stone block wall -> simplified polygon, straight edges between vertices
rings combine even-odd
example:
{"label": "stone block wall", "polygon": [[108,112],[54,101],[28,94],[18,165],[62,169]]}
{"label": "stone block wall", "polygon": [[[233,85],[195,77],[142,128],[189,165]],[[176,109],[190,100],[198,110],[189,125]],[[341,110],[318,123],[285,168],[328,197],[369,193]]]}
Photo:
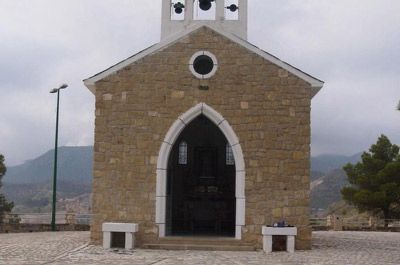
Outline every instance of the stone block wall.
{"label": "stone block wall", "polygon": [[[91,228],[92,242],[101,243],[101,223],[106,222],[138,222],[137,244],[156,243],[158,239],[158,228],[155,222],[156,168],[158,154],[165,135],[172,124],[179,116],[198,103],[204,102],[222,115],[229,123],[239,138],[243,151],[246,169],[245,191],[246,195],[246,224],[242,232],[242,242],[253,243],[258,249],[262,247],[261,226],[272,224],[283,219],[298,227],[299,233],[296,242],[297,249],[307,249],[311,247],[311,229],[309,225],[310,121],[311,88],[309,84],[208,28],[203,27],[159,51],[149,55],[96,83],[96,106],[93,193],[93,222]],[[218,72],[209,80],[200,80],[193,76],[188,65],[191,55],[200,50],[210,51],[218,58]],[[208,86],[208,90],[198,88]]]}

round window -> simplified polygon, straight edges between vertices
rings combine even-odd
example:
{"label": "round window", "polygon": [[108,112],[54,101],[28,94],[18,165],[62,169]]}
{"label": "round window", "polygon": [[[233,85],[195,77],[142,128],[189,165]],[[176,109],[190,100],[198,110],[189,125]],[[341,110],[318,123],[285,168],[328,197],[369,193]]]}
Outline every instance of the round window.
{"label": "round window", "polygon": [[194,54],[191,59],[189,65],[190,71],[191,69],[192,74],[201,79],[205,79],[209,78],[214,75],[216,71],[218,66],[217,61],[215,56],[209,52],[205,51],[201,51]]}
{"label": "round window", "polygon": [[201,75],[206,75],[210,73],[213,69],[214,68],[214,64],[212,60],[209,56],[205,55],[201,55],[196,58],[195,59],[193,65],[195,72]]}

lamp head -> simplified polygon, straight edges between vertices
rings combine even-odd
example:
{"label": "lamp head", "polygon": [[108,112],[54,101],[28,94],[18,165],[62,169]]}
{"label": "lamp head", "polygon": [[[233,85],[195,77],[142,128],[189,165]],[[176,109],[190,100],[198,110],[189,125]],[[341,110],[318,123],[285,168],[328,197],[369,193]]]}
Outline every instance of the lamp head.
{"label": "lamp head", "polygon": [[68,85],[64,83],[65,84],[63,84],[58,88],[60,89],[64,89],[68,87]]}
{"label": "lamp head", "polygon": [[63,84],[57,88],[53,88],[50,92],[51,93],[57,93],[60,89],[64,89],[68,87],[68,85],[64,83],[65,84]]}

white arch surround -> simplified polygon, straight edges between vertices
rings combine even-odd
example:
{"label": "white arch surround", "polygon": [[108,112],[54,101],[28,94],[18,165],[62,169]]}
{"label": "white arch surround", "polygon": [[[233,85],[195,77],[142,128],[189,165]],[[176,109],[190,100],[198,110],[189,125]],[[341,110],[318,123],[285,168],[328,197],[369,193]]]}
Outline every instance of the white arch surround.
{"label": "white arch surround", "polygon": [[159,237],[165,237],[166,214],[167,168],[169,156],[172,147],[182,131],[193,119],[202,114],[211,120],[222,131],[233,151],[235,161],[236,177],[235,176],[236,183],[235,187],[236,207],[235,234],[235,239],[241,239],[242,228],[245,224],[245,166],[243,152],[238,138],[229,124],[219,113],[205,103],[199,103],[180,116],[172,125],[168,131],[160,148],[157,164],[156,198],[156,224],[158,224],[159,230]]}

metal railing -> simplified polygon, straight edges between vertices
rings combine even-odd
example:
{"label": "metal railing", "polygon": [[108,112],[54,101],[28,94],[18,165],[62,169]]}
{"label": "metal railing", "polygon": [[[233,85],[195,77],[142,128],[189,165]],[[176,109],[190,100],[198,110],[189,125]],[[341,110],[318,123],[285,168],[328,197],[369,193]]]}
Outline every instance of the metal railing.
{"label": "metal railing", "polygon": [[314,227],[315,226],[327,226],[327,218],[310,218],[310,225]]}
{"label": "metal railing", "polygon": [[356,228],[386,228],[384,227],[393,228],[400,228],[400,219],[388,219],[366,218],[348,218],[350,217],[343,218],[339,217],[337,221],[333,218],[329,216],[325,218],[310,218],[310,225],[313,227],[333,227],[336,221],[341,227]]}
{"label": "metal railing", "polygon": [[[333,228],[337,223],[340,227],[351,228],[367,229],[384,228],[400,228],[400,219],[393,219],[361,218],[343,218],[339,217],[339,219],[333,218],[329,216],[325,218],[310,218],[310,225],[315,228],[321,228],[325,227],[328,229]],[[4,220],[4,224],[51,224],[51,213],[12,213],[7,215]],[[56,224],[67,224],[90,225],[92,214],[88,213],[78,213],[60,212],[56,214]]]}
{"label": "metal railing", "polygon": [[[51,224],[51,213],[11,213],[5,218],[4,223],[8,223],[17,224],[17,223],[24,224]],[[89,225],[91,218],[91,213],[81,213],[77,214],[73,213],[67,213],[56,213],[56,224],[67,224],[71,223],[76,224],[82,224]]]}

